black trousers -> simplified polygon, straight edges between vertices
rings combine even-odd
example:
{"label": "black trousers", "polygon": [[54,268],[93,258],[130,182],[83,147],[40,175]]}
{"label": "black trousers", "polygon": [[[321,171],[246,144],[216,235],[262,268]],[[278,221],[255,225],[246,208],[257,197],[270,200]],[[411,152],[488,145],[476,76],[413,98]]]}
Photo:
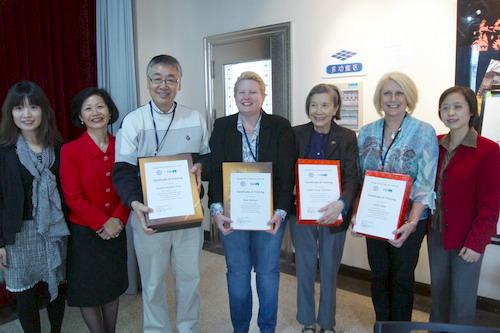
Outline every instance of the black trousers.
{"label": "black trousers", "polygon": [[[36,287],[34,287],[24,291],[15,293],[16,297],[18,315],[22,328],[25,333],[41,333],[38,296]],[[60,285],[58,296],[54,301],[48,303],[47,307],[48,315],[51,327],[51,333],[57,333],[61,332],[62,323],[65,309],[65,297],[63,288]],[[45,288],[48,286],[44,283]]]}
{"label": "black trousers", "polygon": [[411,321],[413,307],[414,287],[414,271],[418,261],[420,247],[426,232],[426,220],[420,220],[414,233],[409,236],[401,248],[396,248],[386,241],[366,238],[368,257],[370,267],[372,272],[371,291],[372,300],[376,314],[376,321]]}

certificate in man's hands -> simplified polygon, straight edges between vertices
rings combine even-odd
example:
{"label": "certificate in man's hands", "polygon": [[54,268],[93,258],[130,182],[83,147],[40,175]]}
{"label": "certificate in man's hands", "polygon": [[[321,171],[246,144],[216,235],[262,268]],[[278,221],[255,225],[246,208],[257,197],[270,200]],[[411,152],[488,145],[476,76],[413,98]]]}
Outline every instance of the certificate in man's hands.
{"label": "certificate in man's hands", "polygon": [[193,165],[190,153],[181,155],[140,158],[139,163],[144,202],[146,206],[150,207],[153,211],[146,215],[146,223],[148,227],[160,231],[164,231],[199,226],[203,218],[203,214],[195,177],[190,171]]}
{"label": "certificate in man's hands", "polygon": [[373,238],[396,240],[398,236],[393,234],[404,222],[412,184],[412,181],[409,175],[392,173],[377,171],[366,171],[362,191],[356,217],[356,223],[353,228],[354,232]]}
{"label": "certificate in man's hands", "polygon": [[318,224],[316,221],[324,214],[318,210],[339,199],[341,191],[340,180],[340,162],[337,160],[326,160],[298,159],[296,165],[297,183],[296,181],[297,204],[297,220],[299,224],[309,224],[323,226],[339,225],[342,221],[342,216],[340,215],[338,220],[330,224]]}
{"label": "certificate in man's hands", "polygon": [[224,208],[225,213],[233,222],[231,226],[236,230],[268,230],[272,227],[268,223],[273,215],[272,162],[241,163],[235,162],[225,162],[223,165],[223,186]]}

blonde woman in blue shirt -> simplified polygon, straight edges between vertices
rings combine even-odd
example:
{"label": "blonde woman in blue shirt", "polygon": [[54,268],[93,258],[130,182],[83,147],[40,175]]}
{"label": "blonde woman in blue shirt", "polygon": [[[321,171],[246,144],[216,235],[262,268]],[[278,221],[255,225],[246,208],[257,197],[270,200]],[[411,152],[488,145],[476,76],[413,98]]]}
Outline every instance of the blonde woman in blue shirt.
{"label": "blonde woman in blue shirt", "polygon": [[373,99],[376,110],[383,118],[362,127],[359,132],[358,141],[360,170],[362,178],[367,170],[376,170],[409,175],[413,181],[406,223],[393,233],[401,235],[396,241],[388,241],[366,238],[368,258],[372,273],[371,294],[377,321],[410,321],[413,307],[414,279],[414,272],[418,259],[420,246],[426,231],[426,221],[430,209],[434,209],[434,186],[438,157],[438,146],[435,132],[432,126],[413,117],[412,114],[415,109],[418,99],[417,89],[413,81],[405,74],[398,72],[392,72],[384,75],[378,82]]}

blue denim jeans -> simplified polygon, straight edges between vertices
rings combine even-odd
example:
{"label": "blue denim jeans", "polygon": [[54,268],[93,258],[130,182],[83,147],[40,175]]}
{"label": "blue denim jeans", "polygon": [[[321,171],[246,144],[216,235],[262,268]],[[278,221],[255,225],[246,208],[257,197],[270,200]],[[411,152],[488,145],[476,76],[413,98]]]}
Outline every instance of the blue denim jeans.
{"label": "blue denim jeans", "polygon": [[256,284],[259,303],[258,324],[261,333],[271,333],[275,331],[277,316],[278,300],[280,251],[286,223],[284,221],[275,235],[262,231],[247,231],[237,230],[225,236],[221,235],[223,243],[227,268],[227,280],[231,320],[235,333],[248,332],[252,314],[251,268],[256,272]]}

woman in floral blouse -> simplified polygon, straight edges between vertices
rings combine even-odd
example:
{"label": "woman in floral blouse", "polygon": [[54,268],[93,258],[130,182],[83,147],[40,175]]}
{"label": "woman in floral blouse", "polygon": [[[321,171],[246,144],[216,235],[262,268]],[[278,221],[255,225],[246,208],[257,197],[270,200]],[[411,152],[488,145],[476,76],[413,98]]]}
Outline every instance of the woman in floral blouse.
{"label": "woman in floral blouse", "polygon": [[408,76],[399,72],[393,72],[384,75],[378,83],[373,100],[377,111],[384,117],[361,128],[358,139],[360,169],[362,177],[368,169],[409,175],[413,181],[406,223],[393,232],[400,235],[398,239],[388,241],[366,238],[369,263],[372,273],[371,293],[377,321],[410,321],[413,307],[414,270],[418,261],[419,250],[426,231],[426,220],[430,209],[434,209],[434,185],[438,156],[438,147],[435,132],[431,125],[416,119],[411,115],[415,108],[418,98],[416,86]]}

